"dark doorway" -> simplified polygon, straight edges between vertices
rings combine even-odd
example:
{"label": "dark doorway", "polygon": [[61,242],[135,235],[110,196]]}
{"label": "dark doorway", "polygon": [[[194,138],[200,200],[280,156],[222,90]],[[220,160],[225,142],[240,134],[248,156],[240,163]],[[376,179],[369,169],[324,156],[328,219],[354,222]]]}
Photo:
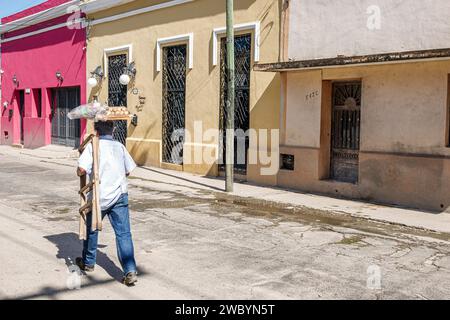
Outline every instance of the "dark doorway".
{"label": "dark doorway", "polygon": [[[242,130],[241,132],[247,133],[250,126],[250,80],[252,38],[250,34],[235,37],[235,90],[236,94],[235,99],[235,130]],[[220,83],[221,91],[220,120],[220,129],[224,132],[222,141],[223,159],[222,163],[219,167],[220,171],[225,171],[226,150],[225,146],[226,138],[225,125],[227,116],[225,110],[228,93],[227,61],[226,38],[223,38],[221,42],[221,79]],[[244,136],[239,136],[235,135],[234,142],[235,155],[234,156],[234,169],[237,174],[246,175],[247,169],[249,138],[247,134]]]}
{"label": "dark doorway", "polygon": [[[108,105],[112,107],[127,107],[127,86],[120,84],[119,80],[121,75],[123,74],[127,66],[127,54],[121,54],[119,55],[113,55],[108,58]],[[127,133],[127,121],[115,121],[115,126],[113,136],[115,140],[120,142],[124,145],[126,145]]]}
{"label": "dark doorway", "polygon": [[19,90],[18,93],[19,94],[18,101],[19,110],[20,124],[20,139],[22,146],[24,143],[24,123],[25,103],[25,94],[24,90]]}
{"label": "dark doorway", "polygon": [[69,88],[56,88],[52,89],[52,115],[51,119],[52,125],[52,144],[64,145],[72,147],[76,147],[79,146],[80,140],[80,120],[71,120],[67,118],[67,114],[74,108],[78,107],[80,104],[80,87],[71,87]]}
{"label": "dark doorway", "polygon": [[186,54],[187,48],[185,44],[179,46],[173,46],[164,48],[163,57],[163,74],[162,85],[163,89],[162,128],[162,139],[163,144],[162,161],[166,163],[183,164],[183,150],[185,123],[185,102],[186,80]]}
{"label": "dark doorway", "polygon": [[361,100],[361,82],[352,82],[342,83],[338,82],[333,84],[333,102],[332,113],[331,158],[331,178],[338,181],[353,183],[358,183],[359,160],[360,138],[360,122]]}

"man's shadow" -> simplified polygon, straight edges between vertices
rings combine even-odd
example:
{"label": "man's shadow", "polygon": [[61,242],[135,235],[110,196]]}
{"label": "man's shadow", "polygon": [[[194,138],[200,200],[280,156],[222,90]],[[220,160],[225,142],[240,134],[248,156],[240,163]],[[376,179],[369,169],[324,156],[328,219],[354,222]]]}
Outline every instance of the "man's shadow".
{"label": "man's shadow", "polygon": [[[75,265],[75,258],[81,256],[82,246],[82,242],[79,238],[77,234],[73,233],[62,233],[62,234],[47,236],[44,237],[52,243],[55,244],[58,250],[56,257],[59,259],[64,259],[67,266],[68,267]],[[97,253],[97,265],[104,269],[111,277],[120,282],[121,282],[123,274],[122,270],[104,253],[98,250]],[[98,248],[105,248],[106,246],[98,244]]]}

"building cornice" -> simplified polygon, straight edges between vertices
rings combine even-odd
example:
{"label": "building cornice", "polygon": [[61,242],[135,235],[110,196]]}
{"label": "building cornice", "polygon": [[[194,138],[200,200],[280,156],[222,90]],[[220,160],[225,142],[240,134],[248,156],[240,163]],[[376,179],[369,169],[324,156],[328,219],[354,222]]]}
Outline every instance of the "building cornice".
{"label": "building cornice", "polygon": [[[115,21],[126,18],[142,14],[151,12],[184,4],[189,3],[196,0],[171,0],[165,2],[133,10],[110,16],[108,16],[98,19],[94,19],[90,20],[90,24],[93,25]],[[82,11],[88,15],[97,12],[116,6],[129,2],[134,0],[98,0],[82,5]],[[99,4],[94,3],[99,1],[106,1],[102,4],[101,8]],[[117,2],[123,2],[118,4],[113,4]]]}
{"label": "building cornice", "polygon": [[83,13],[90,14],[128,3],[135,0],[93,0],[89,1],[83,0],[73,0],[63,4],[41,11],[5,24],[0,24],[0,34],[4,34],[13,30],[15,31],[35,25],[50,20],[60,17],[73,12],[68,9],[74,6],[78,6]]}
{"label": "building cornice", "polygon": [[83,1],[80,5],[82,11],[87,14],[91,14],[97,12],[109,9],[118,6],[131,2],[136,0],[91,0],[89,1]]}
{"label": "building cornice", "polygon": [[13,30],[16,31],[25,28],[50,20],[63,16],[69,13],[68,9],[72,6],[80,5],[81,0],[73,0],[63,4],[41,11],[19,19],[4,24],[0,24],[0,34],[4,34]]}
{"label": "building cornice", "polygon": [[[21,29],[71,13],[68,9],[75,5],[79,7],[81,12],[85,14],[90,14],[102,11],[131,2],[136,0],[94,0],[88,1],[78,0],[74,0],[61,5],[57,6],[9,23],[0,26],[0,35],[8,32],[12,30],[16,31]],[[141,14],[163,9],[195,1],[196,0],[171,0],[159,4],[153,5],[106,17],[89,21],[90,26],[114,21]],[[5,39],[0,41],[2,43],[20,39],[60,28],[66,26],[66,22],[31,32]],[[86,25],[86,19],[76,19],[76,23],[83,23],[84,28]]]}
{"label": "building cornice", "polygon": [[372,54],[361,56],[339,56],[334,58],[330,58],[306,60],[295,60],[283,62],[279,62],[259,64],[254,65],[254,71],[276,72],[293,71],[347,67],[351,67],[386,64],[405,63],[409,63],[423,61],[433,61],[446,60],[450,59],[450,48],[445,48],[441,49],[435,49],[399,52]]}

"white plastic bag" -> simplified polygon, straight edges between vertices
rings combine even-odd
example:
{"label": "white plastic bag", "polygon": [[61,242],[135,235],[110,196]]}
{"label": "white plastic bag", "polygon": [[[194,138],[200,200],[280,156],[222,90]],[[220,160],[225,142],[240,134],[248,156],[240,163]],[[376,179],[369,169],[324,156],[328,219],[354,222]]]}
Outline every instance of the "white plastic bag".
{"label": "white plastic bag", "polygon": [[101,103],[97,102],[93,102],[83,105],[81,105],[71,110],[67,115],[68,118],[72,120],[84,118],[87,119],[96,119],[103,114],[106,114],[107,106],[101,104]]}

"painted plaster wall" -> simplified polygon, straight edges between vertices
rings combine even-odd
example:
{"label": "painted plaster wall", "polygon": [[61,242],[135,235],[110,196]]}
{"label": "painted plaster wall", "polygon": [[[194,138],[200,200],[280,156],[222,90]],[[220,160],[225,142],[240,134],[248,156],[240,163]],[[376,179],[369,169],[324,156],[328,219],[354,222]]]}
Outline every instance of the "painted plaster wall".
{"label": "painted plaster wall", "polygon": [[[319,147],[320,141],[320,113],[322,80],[339,80],[362,79],[361,140],[361,149],[367,151],[422,153],[431,154],[450,155],[450,150],[445,147],[445,142],[447,103],[447,79],[450,72],[450,62],[422,62],[379,66],[333,69],[325,69],[321,71],[299,72],[289,72],[288,77],[286,131],[287,145],[313,147]],[[310,94],[315,94],[311,99]]]}
{"label": "painted plaster wall", "polygon": [[362,90],[361,129],[361,150],[372,151],[450,155],[450,149],[446,148],[447,84],[448,74],[450,74],[450,60],[441,62],[427,62],[343,69],[331,69],[323,71],[323,78],[328,80],[349,79],[362,79],[363,86]]}
{"label": "painted plaster wall", "polygon": [[[291,0],[289,11],[289,58],[298,60],[335,57],[339,55],[350,56],[402,51],[420,50],[449,47],[450,39],[449,27],[450,11],[450,2],[446,0],[344,0],[337,1],[321,0]],[[380,10],[380,29],[369,29],[366,24],[376,11],[366,12],[372,6],[377,6]]]}
{"label": "painted plaster wall", "polygon": [[[281,152],[296,155],[295,172],[281,170],[278,176],[279,185],[309,191],[435,210],[444,210],[450,207],[448,196],[450,189],[450,149],[446,145],[447,98],[448,74],[450,74],[450,61],[436,61],[378,66],[328,69],[320,71],[289,73],[287,88],[286,145],[281,147]],[[321,80],[340,81],[338,80],[361,79],[362,83],[360,178],[358,185],[342,183],[319,179],[320,147],[320,125],[316,124],[320,118],[322,100]],[[312,103],[305,93],[317,90],[321,91]]]}
{"label": "painted plaster wall", "polygon": [[[36,89],[40,88],[42,92],[42,116],[38,118],[34,102],[33,91],[25,95],[24,140],[25,147],[37,147],[51,143],[50,92],[47,88],[80,86],[82,103],[86,102],[86,68],[85,29],[76,29],[60,28],[48,32],[8,42],[2,43],[2,68],[5,72],[2,78],[1,143],[6,144],[20,144],[20,123],[17,90]],[[57,80],[55,74],[57,70],[61,72],[64,79],[62,83]],[[68,16],[63,16],[50,23],[58,24],[62,21],[66,21]],[[15,74],[19,81],[16,86],[12,80]],[[8,108],[3,108],[3,102],[8,102]],[[13,118],[9,117],[10,110],[13,110]],[[32,29],[39,29],[42,25],[37,25]],[[48,21],[42,24],[48,25]]]}
{"label": "painted plaster wall", "polygon": [[[129,85],[128,108],[139,116],[139,123],[137,127],[130,125],[127,146],[139,164],[161,166],[162,106],[162,74],[155,69],[156,39],[194,32],[194,68],[187,71],[186,104],[186,129],[193,133],[195,121],[202,121],[203,131],[219,127],[220,67],[212,65],[212,32],[214,28],[225,27],[225,3],[220,0],[198,0],[191,3],[94,26],[91,31],[88,46],[88,71],[92,71],[99,65],[103,65],[104,49],[131,44],[133,48],[133,59],[136,63],[137,73],[134,85],[139,91],[139,95],[146,97],[146,102],[140,112],[138,95],[133,95]],[[235,2],[235,24],[261,21],[261,61],[268,62],[278,60],[279,24],[279,4],[277,0],[241,0]],[[250,105],[251,113],[251,126],[258,128],[279,128],[280,79],[278,74],[252,72]],[[90,17],[96,19],[151,5],[162,1],[138,1],[103,12]],[[188,138],[185,147],[185,156],[201,151],[213,153],[217,146],[217,141],[205,139],[198,144],[194,144]],[[217,174],[217,166],[208,164],[192,165],[185,164],[182,168],[170,167],[203,174]],[[100,101],[107,101],[108,87],[108,79],[105,79],[100,87],[88,92],[91,98],[95,95],[99,96]],[[249,168],[249,179],[258,180],[258,169],[254,167]],[[269,180],[275,184],[277,176],[272,176]]]}
{"label": "painted plaster wall", "polygon": [[286,102],[288,107],[286,111],[286,145],[296,146],[313,147],[319,148],[320,144],[320,117],[321,100],[320,95],[322,87],[322,71],[311,71],[303,73],[287,73],[287,93]]}

